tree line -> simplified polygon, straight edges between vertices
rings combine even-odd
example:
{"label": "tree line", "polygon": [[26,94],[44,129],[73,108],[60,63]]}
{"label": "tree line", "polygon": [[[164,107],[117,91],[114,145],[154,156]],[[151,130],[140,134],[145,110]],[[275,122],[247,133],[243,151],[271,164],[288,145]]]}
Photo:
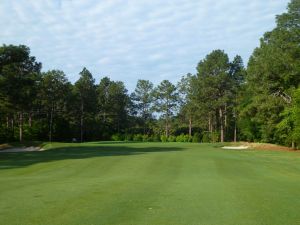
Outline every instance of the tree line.
{"label": "tree line", "polygon": [[264,34],[260,41],[260,46],[255,48],[246,68],[242,59],[238,54],[232,61],[223,50],[214,50],[198,63],[196,74],[186,74],[176,85],[165,79],[155,87],[149,80],[138,80],[134,92],[129,93],[123,82],[104,77],[97,83],[89,70],[85,67],[79,74],[79,78],[73,85],[67,78],[63,71],[55,70],[41,72],[42,64],[31,55],[29,47],[22,45],[4,45],[0,47],[0,142],[31,140],[65,141],[76,140],[80,141],[103,140],[185,141],[203,142],[246,141],[277,143],[297,147],[300,142],[300,0],[293,0],[289,3],[287,12],[276,17],[276,27],[271,31]]}

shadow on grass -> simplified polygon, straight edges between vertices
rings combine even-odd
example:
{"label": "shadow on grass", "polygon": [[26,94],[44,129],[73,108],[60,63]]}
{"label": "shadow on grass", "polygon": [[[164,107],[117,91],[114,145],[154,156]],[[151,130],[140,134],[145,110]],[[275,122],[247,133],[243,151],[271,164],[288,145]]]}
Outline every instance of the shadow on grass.
{"label": "shadow on grass", "polygon": [[156,152],[167,152],[182,151],[184,148],[174,147],[142,147],[138,148],[138,147],[107,145],[103,146],[99,145],[84,146],[76,145],[75,146],[61,147],[55,147],[46,151],[30,152],[6,153],[0,153],[0,169],[6,169],[19,168],[29,166],[34,164],[69,159],[82,159],[95,157],[116,156],[127,156],[140,154],[144,154]]}

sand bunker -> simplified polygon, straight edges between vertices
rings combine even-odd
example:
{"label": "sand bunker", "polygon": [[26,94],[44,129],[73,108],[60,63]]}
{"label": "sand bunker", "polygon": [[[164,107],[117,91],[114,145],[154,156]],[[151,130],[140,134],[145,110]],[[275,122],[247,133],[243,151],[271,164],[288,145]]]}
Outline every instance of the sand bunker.
{"label": "sand bunker", "polygon": [[225,146],[221,148],[225,149],[238,150],[242,150],[247,149],[250,147],[248,146]]}
{"label": "sand bunker", "polygon": [[0,150],[0,153],[11,152],[31,152],[36,151],[40,151],[44,150],[39,147],[19,147],[17,148],[11,148],[3,150]]}

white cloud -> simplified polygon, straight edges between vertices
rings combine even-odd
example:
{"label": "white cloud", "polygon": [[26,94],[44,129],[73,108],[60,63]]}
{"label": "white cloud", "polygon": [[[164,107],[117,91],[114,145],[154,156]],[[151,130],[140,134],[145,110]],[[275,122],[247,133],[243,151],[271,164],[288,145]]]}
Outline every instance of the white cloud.
{"label": "white cloud", "polygon": [[0,11],[1,16],[0,25],[2,32],[0,36],[0,43],[11,44],[26,44],[31,48],[32,52],[43,64],[44,70],[53,69],[63,69],[73,83],[78,78],[78,74],[84,66],[91,70],[98,82],[102,75],[108,75],[113,79],[124,81],[130,90],[133,90],[137,79],[148,79],[156,83],[165,78],[175,82],[184,74],[195,71],[196,64],[212,50],[218,48],[223,49],[232,57],[236,54],[240,54],[246,62],[253,49],[259,44],[259,39],[265,31],[272,29],[275,25],[275,15],[284,11],[289,0],[252,0],[220,0],[213,3],[209,0],[149,0],[111,0],[107,1],[89,0],[1,0]]}

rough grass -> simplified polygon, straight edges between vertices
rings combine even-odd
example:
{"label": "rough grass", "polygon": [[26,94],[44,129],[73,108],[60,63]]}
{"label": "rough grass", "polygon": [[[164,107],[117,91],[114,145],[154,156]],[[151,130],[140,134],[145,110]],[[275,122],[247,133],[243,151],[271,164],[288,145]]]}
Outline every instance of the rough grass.
{"label": "rough grass", "polygon": [[278,225],[300,224],[300,200],[299,196],[300,184],[300,154],[296,152],[264,151],[241,151],[223,150],[211,144],[173,143],[88,143],[84,144],[55,144],[44,146],[47,150],[40,152],[12,153],[0,153],[0,224],[44,225],[83,224],[153,224],[157,225],[162,224],[209,224],[218,225],[235,224],[263,225],[267,224]]}

